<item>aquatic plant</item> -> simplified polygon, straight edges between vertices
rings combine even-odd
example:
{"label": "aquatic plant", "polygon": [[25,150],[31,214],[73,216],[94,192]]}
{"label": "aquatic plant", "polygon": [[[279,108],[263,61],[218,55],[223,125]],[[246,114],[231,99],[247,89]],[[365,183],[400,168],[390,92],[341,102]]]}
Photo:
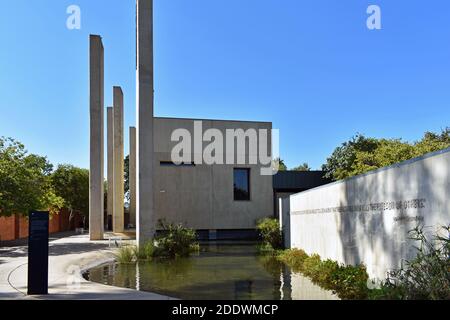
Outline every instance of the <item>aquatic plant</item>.
{"label": "aquatic plant", "polygon": [[134,246],[133,248],[133,252],[135,259],[140,261],[145,260],[150,260],[154,257],[155,251],[155,247],[152,239],[141,246]]}
{"label": "aquatic plant", "polygon": [[158,225],[161,230],[161,234],[155,237],[155,256],[175,258],[176,257],[184,257],[189,256],[192,252],[200,250],[198,245],[196,232],[192,229],[187,228],[180,224],[176,225],[171,223],[167,223],[163,220],[159,220]]}
{"label": "aquatic plant", "polygon": [[135,260],[134,247],[132,246],[123,246],[119,248],[116,254],[116,258],[118,262],[122,264],[126,264],[133,263]]}
{"label": "aquatic plant", "polygon": [[283,248],[283,240],[279,222],[277,219],[270,218],[266,218],[261,220],[257,224],[257,228],[263,241],[263,245],[259,248],[263,251],[267,251],[271,249],[274,250]]}

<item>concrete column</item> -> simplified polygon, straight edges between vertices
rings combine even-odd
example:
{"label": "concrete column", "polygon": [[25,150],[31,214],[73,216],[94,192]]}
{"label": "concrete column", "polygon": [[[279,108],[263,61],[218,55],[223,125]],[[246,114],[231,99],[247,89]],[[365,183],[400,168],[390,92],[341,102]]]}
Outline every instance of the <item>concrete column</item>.
{"label": "concrete column", "polygon": [[114,155],[114,118],[113,107],[108,107],[107,110],[107,180],[108,184],[107,201],[107,215],[113,217],[114,215],[114,161],[113,163]]}
{"label": "concrete column", "polygon": [[154,97],[153,60],[153,0],[137,0],[136,4],[137,14],[137,37],[137,96],[136,98],[137,108],[136,112],[137,116],[137,186],[136,194],[137,214],[137,221],[136,236],[138,245],[144,244],[147,240],[152,239],[155,231],[153,191],[153,163],[154,159],[153,140],[153,119]]}
{"label": "concrete column", "polygon": [[113,159],[114,167],[114,201],[113,224],[113,232],[119,233],[124,231],[124,140],[123,136],[124,132],[124,128],[123,93],[120,87],[115,86],[113,89],[114,119],[114,155]]}
{"label": "concrete column", "polygon": [[104,166],[104,50],[101,37],[96,35],[90,35],[90,167],[89,190],[89,231],[91,240],[99,240],[103,239],[104,227]]}
{"label": "concrete column", "polygon": [[129,181],[130,203],[130,224],[136,227],[136,127],[130,127],[129,136],[130,141],[129,144]]}

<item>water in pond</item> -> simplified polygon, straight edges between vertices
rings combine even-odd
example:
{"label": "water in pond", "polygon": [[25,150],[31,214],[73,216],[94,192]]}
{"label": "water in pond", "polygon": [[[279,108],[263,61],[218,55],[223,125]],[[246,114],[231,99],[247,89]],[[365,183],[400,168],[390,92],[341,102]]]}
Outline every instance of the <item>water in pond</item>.
{"label": "water in pond", "polygon": [[212,299],[225,300],[249,300],[256,299],[267,300],[338,299],[335,295],[316,286],[308,279],[299,274],[293,273],[287,267],[270,257],[258,255],[255,244],[209,244],[201,246],[201,253],[192,257],[173,260],[155,260],[138,264],[124,265],[113,263],[92,269],[84,276],[91,281],[116,286],[158,293],[181,299],[192,300],[208,300]]}

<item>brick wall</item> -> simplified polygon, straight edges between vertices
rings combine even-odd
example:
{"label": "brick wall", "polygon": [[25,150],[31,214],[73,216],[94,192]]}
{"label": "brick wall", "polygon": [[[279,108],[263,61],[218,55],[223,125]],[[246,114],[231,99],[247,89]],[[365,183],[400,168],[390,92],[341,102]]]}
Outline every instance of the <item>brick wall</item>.
{"label": "brick wall", "polygon": [[7,241],[16,239],[16,233],[15,228],[16,230],[15,224],[16,219],[15,215],[10,217],[0,217],[0,241]]}
{"label": "brick wall", "polygon": [[18,220],[19,226],[19,230],[18,235],[16,238],[16,239],[20,238],[24,238],[28,237],[29,226],[28,225],[28,218],[22,216],[15,218]]}
{"label": "brick wall", "polygon": [[55,233],[59,231],[60,231],[60,216],[59,214],[57,215],[50,216],[49,223],[49,233]]}
{"label": "brick wall", "polygon": [[[28,218],[18,215],[7,217],[0,217],[0,241],[9,241],[28,237]],[[74,230],[78,227],[81,227],[83,221],[82,217],[79,213],[75,213],[72,220],[69,222],[70,212],[64,208],[59,214],[50,217],[49,224],[49,233],[56,233],[66,231]]]}

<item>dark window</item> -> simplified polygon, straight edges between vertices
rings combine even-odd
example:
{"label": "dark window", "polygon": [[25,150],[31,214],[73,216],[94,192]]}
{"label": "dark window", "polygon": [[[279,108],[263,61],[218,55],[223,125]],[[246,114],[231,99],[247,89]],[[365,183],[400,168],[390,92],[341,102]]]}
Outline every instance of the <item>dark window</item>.
{"label": "dark window", "polygon": [[169,167],[191,167],[196,165],[192,162],[193,163],[187,163],[175,164],[174,162],[168,161],[161,161],[160,164],[160,166]]}
{"label": "dark window", "polygon": [[250,169],[234,169],[234,200],[237,201],[249,201],[250,199]]}

